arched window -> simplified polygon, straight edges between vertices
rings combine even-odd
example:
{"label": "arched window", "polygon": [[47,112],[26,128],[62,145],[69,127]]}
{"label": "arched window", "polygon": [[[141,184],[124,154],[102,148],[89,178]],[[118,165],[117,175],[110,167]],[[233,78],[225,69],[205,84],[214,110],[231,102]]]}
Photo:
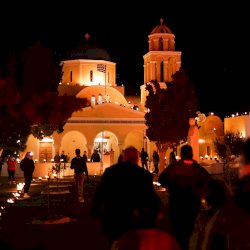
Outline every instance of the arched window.
{"label": "arched window", "polygon": [[93,82],[93,71],[91,69],[90,74],[90,82]]}
{"label": "arched window", "polygon": [[96,100],[95,95],[92,95],[90,100],[91,104],[91,106],[95,106],[96,102]]}
{"label": "arched window", "polygon": [[99,93],[97,103],[100,104],[102,103],[102,95],[100,94]]}
{"label": "arched window", "polygon": [[70,71],[70,82],[72,82],[73,76],[72,71]]}

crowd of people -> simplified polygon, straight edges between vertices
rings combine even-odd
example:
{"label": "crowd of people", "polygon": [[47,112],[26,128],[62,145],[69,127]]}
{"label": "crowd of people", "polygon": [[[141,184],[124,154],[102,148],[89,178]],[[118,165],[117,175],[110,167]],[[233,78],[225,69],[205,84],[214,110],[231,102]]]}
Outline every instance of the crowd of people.
{"label": "crowd of people", "polygon": [[[181,159],[177,161],[174,152],[171,153],[171,160],[166,168],[159,173],[158,180],[161,185],[166,188],[167,208],[162,205],[156,190],[153,186],[153,176],[148,170],[147,165],[139,166],[139,157],[146,159],[144,148],[140,153],[133,147],[125,148],[120,157],[118,163],[107,168],[102,176],[101,181],[96,191],[93,201],[91,213],[102,221],[103,231],[110,243],[111,250],[140,249],[180,249],[184,250],[243,249],[250,249],[249,231],[250,227],[250,138],[245,143],[245,147],[242,153],[242,165],[240,169],[240,178],[235,193],[231,193],[224,180],[211,176],[198,162],[193,159],[193,151],[190,145],[182,146],[180,152]],[[162,230],[160,226],[165,215],[169,216],[169,225],[168,230]]]}
{"label": "crowd of people", "polygon": [[[149,160],[148,153],[142,148],[140,152],[132,145],[124,149],[119,157],[118,162],[106,168],[95,191],[91,206],[90,215],[100,220],[103,232],[109,241],[111,250],[123,250],[127,249],[136,250],[166,250],[208,250],[219,249],[224,250],[243,249],[250,249],[249,231],[250,227],[250,138],[245,141],[243,150],[238,184],[234,192],[229,189],[225,181],[209,174],[193,157],[193,148],[187,144],[183,145],[180,150],[180,159],[176,160],[175,155],[172,151],[169,163],[160,173],[158,166],[160,159],[159,154],[155,150],[152,155],[154,170],[150,172],[148,164]],[[80,148],[75,148],[75,155],[70,162],[70,168],[74,170],[74,177],[78,202],[84,203],[84,174],[89,180],[87,162],[87,154],[85,150],[81,156]],[[27,152],[24,159],[20,162],[20,167],[24,173],[25,184],[24,189],[24,197],[30,198],[29,190],[35,166],[31,152]],[[11,185],[15,180],[16,161],[12,154],[7,159],[9,181]],[[155,174],[157,174],[158,181],[162,187],[166,187],[165,198],[168,206],[163,206],[162,201],[154,185]],[[168,216],[168,230],[161,228],[161,224]],[[97,156],[98,152],[94,151],[90,161],[101,161]]]}

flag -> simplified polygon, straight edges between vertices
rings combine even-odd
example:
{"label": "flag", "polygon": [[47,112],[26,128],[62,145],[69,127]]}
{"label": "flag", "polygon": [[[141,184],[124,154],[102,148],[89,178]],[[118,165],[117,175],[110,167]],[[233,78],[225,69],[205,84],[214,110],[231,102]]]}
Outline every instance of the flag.
{"label": "flag", "polygon": [[97,70],[101,72],[106,73],[106,65],[102,64],[97,64]]}

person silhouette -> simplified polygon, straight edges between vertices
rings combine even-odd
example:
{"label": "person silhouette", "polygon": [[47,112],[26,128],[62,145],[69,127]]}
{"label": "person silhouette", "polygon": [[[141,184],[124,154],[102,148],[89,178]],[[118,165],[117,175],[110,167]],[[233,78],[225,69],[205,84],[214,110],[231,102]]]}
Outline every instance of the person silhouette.
{"label": "person silhouette", "polygon": [[159,155],[155,149],[152,156],[153,160],[154,168],[154,173],[157,174],[158,174],[159,170],[158,166],[159,164],[160,159]]}
{"label": "person silhouette", "polygon": [[171,229],[173,234],[183,249],[183,250],[187,250],[188,246],[189,238],[192,232],[195,222],[195,220],[202,207],[201,199],[206,189],[207,184],[211,177],[208,172],[193,159],[193,151],[191,146],[187,144],[181,147],[181,159],[171,164],[166,168],[163,171],[159,176],[158,180],[160,184],[168,189],[169,199],[169,214],[171,225]]}
{"label": "person silhouette", "polygon": [[148,153],[143,149],[145,148],[142,148],[140,154],[141,161],[142,167],[143,168],[147,170],[148,170],[148,163],[147,165],[148,159]]}
{"label": "person silhouette", "polygon": [[134,147],[131,146],[124,149],[123,162],[116,164],[106,168],[101,178],[101,181],[95,192],[92,205],[91,212],[95,217],[100,218],[104,234],[106,235],[111,245],[121,234],[133,229],[139,228],[149,228],[154,226],[153,223],[160,212],[161,206],[160,200],[154,189],[153,182],[153,178],[152,174],[139,166],[138,167],[139,154],[138,150]]}
{"label": "person silhouette", "polygon": [[80,149],[76,147],[75,152],[76,155],[71,161],[70,169],[74,169],[74,177],[76,185],[78,197],[78,202],[84,202],[83,193],[84,175],[84,168],[85,164],[86,164],[84,159],[80,155]]}

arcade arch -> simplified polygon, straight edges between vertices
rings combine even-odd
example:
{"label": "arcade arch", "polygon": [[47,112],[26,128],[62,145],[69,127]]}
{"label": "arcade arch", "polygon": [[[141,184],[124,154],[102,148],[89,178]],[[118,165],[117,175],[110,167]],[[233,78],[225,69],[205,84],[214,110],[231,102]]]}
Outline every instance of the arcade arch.
{"label": "arcade arch", "polygon": [[81,152],[82,155],[84,150],[88,151],[87,148],[87,141],[85,135],[78,131],[69,131],[62,137],[61,144],[59,152],[64,151],[67,156],[71,159],[75,156],[75,150],[76,148],[80,148]]}
{"label": "arcade arch", "polygon": [[[107,130],[102,130],[104,131],[99,132],[96,136],[93,143],[93,151],[94,149],[98,150],[102,158],[102,155],[110,156],[110,164],[116,163],[119,156],[120,152],[118,144],[118,139],[116,135],[112,132]],[[109,157],[104,157],[107,158]]]}

